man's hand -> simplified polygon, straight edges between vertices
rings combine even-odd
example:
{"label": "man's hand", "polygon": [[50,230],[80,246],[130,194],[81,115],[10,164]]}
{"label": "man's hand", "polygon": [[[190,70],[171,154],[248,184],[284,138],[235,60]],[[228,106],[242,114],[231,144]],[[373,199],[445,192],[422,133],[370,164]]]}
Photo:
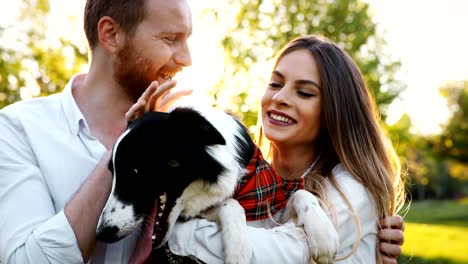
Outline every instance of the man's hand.
{"label": "man's hand", "polygon": [[402,246],[404,242],[404,225],[403,218],[398,215],[393,216],[389,216],[384,218],[380,221],[381,229],[378,234],[380,241],[379,245],[381,257],[384,264],[396,264],[398,256],[402,253]]}
{"label": "man's hand", "polygon": [[174,92],[170,91],[175,87],[177,82],[174,80],[169,80],[160,85],[157,81],[153,81],[137,101],[129,110],[126,114],[126,118],[127,122],[131,122],[142,115],[146,112],[155,111],[159,111],[163,112],[168,111],[175,101],[180,98],[191,94],[193,90],[182,90]]}

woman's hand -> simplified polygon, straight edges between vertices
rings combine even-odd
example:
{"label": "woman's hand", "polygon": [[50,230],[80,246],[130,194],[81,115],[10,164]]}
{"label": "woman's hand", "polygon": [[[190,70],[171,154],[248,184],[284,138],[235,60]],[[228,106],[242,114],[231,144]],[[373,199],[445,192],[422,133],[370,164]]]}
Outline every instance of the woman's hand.
{"label": "woman's hand", "polygon": [[159,111],[164,112],[168,110],[173,104],[176,100],[184,96],[190,95],[192,92],[192,90],[182,90],[174,92],[169,92],[175,87],[177,82],[174,80],[169,80],[159,85],[157,81],[153,81],[137,101],[129,110],[126,114],[126,118],[127,122],[131,122],[142,115],[146,112],[153,111]]}
{"label": "woman's hand", "polygon": [[397,264],[397,259],[400,255],[402,251],[402,246],[404,242],[404,225],[403,218],[398,215],[394,216],[389,216],[382,219],[380,223],[381,225],[381,229],[378,234],[380,241],[379,247],[382,260],[384,264]]}

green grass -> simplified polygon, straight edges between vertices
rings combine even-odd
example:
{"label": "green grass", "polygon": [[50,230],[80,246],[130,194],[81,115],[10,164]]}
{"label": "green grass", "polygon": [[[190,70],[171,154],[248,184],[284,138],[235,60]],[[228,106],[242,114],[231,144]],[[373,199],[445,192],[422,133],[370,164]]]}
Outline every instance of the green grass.
{"label": "green grass", "polygon": [[407,263],[414,264],[468,264],[468,199],[458,201],[434,201],[412,202],[408,213],[405,217],[405,242],[403,246],[403,255],[399,258],[398,263],[403,264]]}

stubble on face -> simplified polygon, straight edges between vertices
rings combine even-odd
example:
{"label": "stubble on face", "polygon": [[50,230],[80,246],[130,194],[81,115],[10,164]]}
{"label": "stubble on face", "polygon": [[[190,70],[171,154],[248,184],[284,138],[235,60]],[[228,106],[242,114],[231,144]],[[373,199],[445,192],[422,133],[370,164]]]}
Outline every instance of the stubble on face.
{"label": "stubble on face", "polygon": [[149,59],[142,56],[139,51],[137,51],[133,43],[132,39],[127,39],[125,45],[117,52],[116,59],[114,62],[114,78],[116,81],[131,100],[136,101],[143,93],[151,83],[157,76],[157,71]]}

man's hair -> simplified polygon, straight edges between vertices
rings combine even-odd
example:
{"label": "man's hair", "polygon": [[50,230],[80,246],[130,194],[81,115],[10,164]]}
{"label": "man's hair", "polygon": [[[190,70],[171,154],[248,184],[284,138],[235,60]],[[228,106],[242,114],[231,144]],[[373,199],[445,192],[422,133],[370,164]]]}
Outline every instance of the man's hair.
{"label": "man's hair", "polygon": [[84,12],[84,30],[88,41],[89,47],[92,51],[98,43],[98,34],[97,27],[100,20],[103,16],[108,16],[115,20],[124,31],[131,36],[134,34],[138,25],[143,19],[145,15],[145,6],[146,0],[87,0]]}

